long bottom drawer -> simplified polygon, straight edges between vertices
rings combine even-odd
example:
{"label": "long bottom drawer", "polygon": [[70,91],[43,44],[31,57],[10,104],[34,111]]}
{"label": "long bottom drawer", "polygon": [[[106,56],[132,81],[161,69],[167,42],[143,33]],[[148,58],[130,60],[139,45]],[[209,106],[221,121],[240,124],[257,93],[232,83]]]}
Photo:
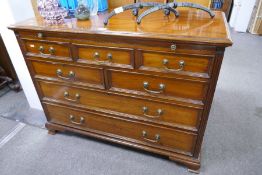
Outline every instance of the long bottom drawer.
{"label": "long bottom drawer", "polygon": [[167,128],[159,127],[118,118],[111,116],[106,116],[94,113],[87,112],[81,111],[75,109],[71,109],[59,105],[49,104],[43,104],[48,112],[48,118],[49,122],[54,123],[85,130],[89,130],[102,132],[106,135],[107,134],[112,134],[117,136],[115,137],[122,137],[122,139],[132,139],[136,142],[139,142],[143,144],[150,144],[151,146],[171,151],[177,152],[188,155],[192,155],[194,148],[196,140],[196,135],[182,131]]}

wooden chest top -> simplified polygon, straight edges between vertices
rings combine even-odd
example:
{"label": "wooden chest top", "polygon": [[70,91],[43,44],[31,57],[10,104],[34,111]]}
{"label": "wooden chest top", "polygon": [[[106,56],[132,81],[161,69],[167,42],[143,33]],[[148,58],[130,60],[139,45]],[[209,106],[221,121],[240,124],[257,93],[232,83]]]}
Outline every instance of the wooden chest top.
{"label": "wooden chest top", "polygon": [[215,12],[216,15],[212,20],[207,13],[199,10],[189,10],[179,9],[180,17],[177,18],[172,14],[168,17],[164,15],[162,11],[157,12],[145,17],[139,26],[136,22],[136,17],[133,16],[131,11],[126,11],[110,19],[108,25],[104,27],[103,21],[108,13],[106,12],[93,17],[87,21],[78,21],[75,19],[66,19],[64,24],[51,26],[45,23],[42,18],[34,18],[17,24],[10,27],[12,29],[28,30],[45,31],[49,32],[74,33],[85,35],[102,35],[110,37],[112,36],[125,37],[130,37],[140,39],[172,40],[174,42],[192,43],[199,44],[204,44],[218,46],[228,46],[232,45],[231,38],[228,29],[227,23],[223,12]]}

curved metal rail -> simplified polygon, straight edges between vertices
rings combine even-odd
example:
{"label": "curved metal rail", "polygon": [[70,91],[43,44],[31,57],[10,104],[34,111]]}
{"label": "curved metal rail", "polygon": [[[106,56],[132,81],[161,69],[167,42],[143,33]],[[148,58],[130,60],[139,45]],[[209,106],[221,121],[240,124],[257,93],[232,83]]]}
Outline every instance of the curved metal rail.
{"label": "curved metal rail", "polygon": [[108,20],[112,17],[127,10],[133,9],[133,15],[136,16],[138,15],[138,9],[142,9],[144,7],[152,7],[156,6],[161,5],[164,3],[151,2],[141,3],[143,2],[138,2],[136,3],[127,5],[119,7],[115,9],[111,12],[110,13],[106,18],[104,21],[105,26],[106,25],[108,24]]}
{"label": "curved metal rail", "polygon": [[210,17],[213,18],[215,17],[215,13],[211,10],[210,9],[198,4],[186,2],[175,2],[177,8],[178,7],[186,7],[199,9],[204,11],[208,13],[209,13]]}
{"label": "curved metal rail", "polygon": [[[170,10],[170,11],[174,9],[175,10],[172,6],[175,4],[173,3],[167,3],[169,4],[164,4],[157,6],[154,7],[147,10],[140,15],[137,19],[137,23],[140,24],[142,19],[146,16],[156,11],[164,9],[165,11],[165,9]],[[176,16],[177,18],[177,15]]]}
{"label": "curved metal rail", "polygon": [[137,22],[139,24],[140,24],[142,19],[146,16],[154,12],[159,10],[163,10],[166,16],[170,14],[170,12],[174,13],[176,17],[179,17],[179,12],[175,9],[178,7],[186,7],[199,9],[209,13],[212,19],[215,15],[214,12],[207,8],[198,4],[186,2],[175,2],[175,0],[171,3],[167,3],[149,2],[137,2],[133,4],[126,5],[115,9],[110,13],[109,14],[104,21],[104,25],[107,25],[110,18],[111,18],[114,16],[127,10],[132,10],[134,16],[138,16],[139,9],[141,9],[144,7],[151,7],[151,8],[145,11],[138,17]]}
{"label": "curved metal rail", "polygon": [[[198,4],[183,2],[179,3],[173,2],[175,3],[169,3],[156,6],[145,11],[137,18],[137,23],[140,24],[142,19],[146,16],[150,14],[159,10],[165,9],[172,10],[178,7],[186,7],[200,9],[207,12],[211,17],[212,18],[216,15],[209,9]],[[178,17],[177,14],[176,17]]]}

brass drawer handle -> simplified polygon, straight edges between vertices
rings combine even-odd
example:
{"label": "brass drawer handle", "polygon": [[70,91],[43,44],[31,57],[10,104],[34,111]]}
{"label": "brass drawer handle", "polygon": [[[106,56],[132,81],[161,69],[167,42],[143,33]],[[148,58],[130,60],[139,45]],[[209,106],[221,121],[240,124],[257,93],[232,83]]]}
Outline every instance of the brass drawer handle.
{"label": "brass drawer handle", "polygon": [[[179,64],[179,69],[173,69],[171,70],[178,71],[182,71],[183,70],[185,65],[185,61],[184,60],[180,60],[178,64]],[[165,69],[172,69],[168,67],[169,61],[168,59],[163,59],[163,61],[162,62]]]}
{"label": "brass drawer handle", "polygon": [[148,135],[146,131],[142,131],[142,135],[144,140],[154,143],[158,143],[160,140],[160,135],[158,134],[155,135],[155,139],[151,139],[147,138],[147,134]]}
{"label": "brass drawer handle", "polygon": [[69,92],[65,91],[64,94],[64,99],[66,99],[66,100],[75,102],[79,101],[80,97],[80,96],[77,92],[75,95],[75,99],[73,99],[69,98],[70,94],[69,96]]}
{"label": "brass drawer handle", "polygon": [[162,83],[159,84],[159,91],[157,91],[149,90],[149,83],[148,82],[144,82],[143,85],[144,90],[150,93],[157,94],[163,93],[165,89],[165,85]]}
{"label": "brass drawer handle", "polygon": [[76,118],[72,115],[70,115],[69,118],[71,123],[78,125],[83,125],[85,121],[83,117],[80,117],[80,122],[76,122],[75,119]]}
{"label": "brass drawer handle", "polygon": [[112,54],[110,53],[108,53],[107,56],[108,62],[111,62],[113,58]]}
{"label": "brass drawer handle", "polygon": [[100,58],[100,54],[97,52],[95,52],[94,55],[94,59],[96,59],[96,60]]}
{"label": "brass drawer handle", "polygon": [[65,80],[69,80],[74,78],[75,77],[75,73],[73,71],[69,71],[68,76],[69,77],[65,77],[64,78],[63,73],[61,69],[57,69],[57,72],[56,73],[58,77]]}
{"label": "brass drawer handle", "polygon": [[[55,54],[55,50],[54,47],[50,47],[49,50],[48,50],[51,55],[54,55]],[[44,46],[39,46],[39,49],[38,49],[41,54],[44,54],[44,50],[45,50]]]}
{"label": "brass drawer handle", "polygon": [[162,116],[164,112],[163,111],[162,109],[158,109],[157,111],[157,115],[156,116],[150,115],[148,115],[148,111],[149,111],[148,107],[144,106],[142,109],[143,111],[143,115],[150,118],[158,118]]}
{"label": "brass drawer handle", "polygon": [[56,54],[55,53],[55,48],[54,47],[50,47],[49,49],[49,53],[52,55]]}
{"label": "brass drawer handle", "polygon": [[43,38],[43,33],[38,33],[37,36],[39,38]]}
{"label": "brass drawer handle", "polygon": [[170,48],[171,48],[172,51],[175,51],[177,48],[178,47],[174,44],[172,44]]}
{"label": "brass drawer handle", "polygon": [[96,61],[99,63],[107,63],[112,62],[113,57],[111,53],[108,53],[107,55],[107,59],[108,60],[104,61],[99,60],[100,56],[101,55],[97,52],[95,52],[94,55],[95,62]]}
{"label": "brass drawer handle", "polygon": [[39,46],[39,49],[38,49],[41,54],[43,54],[45,49],[44,50],[44,46]]}

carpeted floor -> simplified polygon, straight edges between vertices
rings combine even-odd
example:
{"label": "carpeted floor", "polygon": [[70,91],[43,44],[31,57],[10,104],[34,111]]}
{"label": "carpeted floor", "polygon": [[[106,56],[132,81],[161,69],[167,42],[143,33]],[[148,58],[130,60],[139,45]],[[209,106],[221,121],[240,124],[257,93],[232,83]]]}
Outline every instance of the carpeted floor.
{"label": "carpeted floor", "polygon": [[[212,107],[205,137],[202,150],[202,163],[201,174],[206,175],[257,175],[262,174],[262,78],[262,37],[231,32],[234,42],[234,46],[227,49]],[[189,174],[185,167],[179,166],[163,157],[136,150],[99,141],[89,138],[77,135],[66,133],[60,133],[54,136],[48,135],[45,129],[33,126],[27,125],[7,143],[0,148],[0,174],[3,175],[61,175],[84,175],[88,174],[93,175],[121,175],[125,174],[140,175],[184,175]],[[10,132],[15,124],[8,125],[6,119],[0,119],[0,143],[4,132]],[[17,96],[9,93],[0,98],[0,105],[8,106],[9,102],[5,96]],[[43,124],[42,113],[31,111],[30,116],[35,119],[40,120]],[[22,110],[24,114],[28,109],[15,107],[10,109],[15,110]],[[5,114],[9,114],[7,108],[0,110],[0,116],[3,110]],[[17,105],[17,100],[11,100],[12,105]],[[19,111],[13,112],[19,117]],[[26,120],[29,124],[31,120]],[[20,117],[21,121],[25,120]]]}
{"label": "carpeted floor", "polygon": [[0,117],[0,139],[7,135],[12,129],[13,128],[17,125],[17,122],[10,120],[5,119]]}
{"label": "carpeted floor", "polygon": [[18,92],[10,91],[11,90],[7,88],[3,88],[5,89],[0,90],[0,117],[2,117],[13,120],[25,123],[30,125],[37,126],[42,128],[46,127],[43,125],[45,125],[46,119],[44,114],[43,111],[31,108],[30,107],[24,94],[23,91]]}

